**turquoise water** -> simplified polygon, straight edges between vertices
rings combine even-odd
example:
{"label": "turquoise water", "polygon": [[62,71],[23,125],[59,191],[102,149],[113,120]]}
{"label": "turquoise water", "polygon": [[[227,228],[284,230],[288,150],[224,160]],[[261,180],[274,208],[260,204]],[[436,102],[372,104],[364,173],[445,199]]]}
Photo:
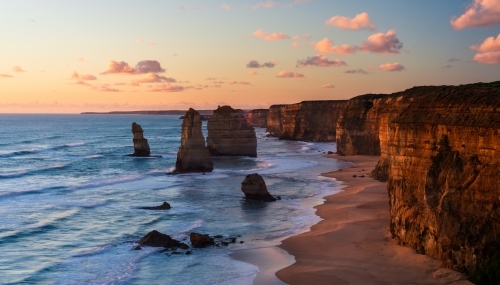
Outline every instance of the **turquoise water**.
{"label": "turquoise water", "polygon": [[[310,206],[311,200],[321,203],[321,197],[339,191],[339,185],[335,180],[319,177],[320,173],[344,167],[343,163],[324,157],[324,151],[335,150],[335,144],[280,141],[265,137],[265,130],[257,127],[258,143],[258,158],[235,157],[214,158],[214,172],[205,174],[165,175],[173,169],[180,140],[181,120],[176,116],[120,115],[0,115],[0,123],[3,127],[0,145],[0,284],[250,284],[258,270],[255,266],[232,259],[229,254],[235,250],[277,245],[285,237],[304,231],[319,220]],[[236,236],[243,244],[238,243],[222,248],[195,249],[191,255],[167,255],[158,248],[144,248],[138,251],[131,250],[136,241],[151,230],[157,230],[187,243],[190,231],[215,235]],[[239,186],[245,175],[255,172],[263,175],[271,195],[281,196],[282,200],[271,203],[252,202],[244,199]],[[137,158],[124,156],[133,152],[131,122],[136,122],[142,126],[153,154],[162,158]],[[137,207],[160,205],[165,200],[173,206],[169,211],[147,211]]]}

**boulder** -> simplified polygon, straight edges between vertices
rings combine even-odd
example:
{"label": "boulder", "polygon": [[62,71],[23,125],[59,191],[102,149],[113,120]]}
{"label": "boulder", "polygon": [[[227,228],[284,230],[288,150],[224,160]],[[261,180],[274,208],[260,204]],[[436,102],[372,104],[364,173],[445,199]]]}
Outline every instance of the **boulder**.
{"label": "boulder", "polygon": [[181,145],[178,151],[175,171],[176,173],[189,172],[211,172],[213,169],[213,163],[208,149],[205,145],[205,139],[202,132],[202,125],[199,113],[191,107],[186,113],[182,124]]}
{"label": "boulder", "polygon": [[132,125],[133,140],[134,146],[134,152],[131,156],[148,157],[150,154],[150,150],[149,145],[147,139],[144,138],[143,134],[143,130],[140,125],[133,122]]}
{"label": "boulder", "polygon": [[206,140],[209,151],[212,156],[244,156],[257,157],[257,142],[255,130],[247,121],[243,111],[238,109],[234,109],[229,106],[223,106],[215,110],[212,116],[207,122],[208,135]]}
{"label": "boulder", "polygon": [[253,174],[247,175],[241,184],[241,190],[244,192],[246,199],[256,200],[260,201],[269,202],[276,201],[277,199],[270,195],[267,189],[264,179],[259,174],[255,173]]}
{"label": "boulder", "polygon": [[214,245],[215,243],[213,238],[206,234],[201,234],[193,232],[190,235],[190,239],[191,243],[194,248],[202,248]]}
{"label": "boulder", "polygon": [[163,204],[159,206],[147,207],[139,207],[139,209],[152,210],[167,210],[171,208],[170,204],[166,202],[163,202]]}
{"label": "boulder", "polygon": [[186,249],[190,247],[183,243],[173,239],[168,235],[159,232],[155,230],[153,230],[146,235],[138,241],[138,244],[141,245],[155,247],[174,248],[179,248]]}

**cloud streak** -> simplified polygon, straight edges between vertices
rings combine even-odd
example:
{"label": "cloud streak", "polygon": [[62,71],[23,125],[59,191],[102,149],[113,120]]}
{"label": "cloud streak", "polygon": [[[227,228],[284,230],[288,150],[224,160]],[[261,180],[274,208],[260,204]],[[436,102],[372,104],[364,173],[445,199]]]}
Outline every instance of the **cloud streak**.
{"label": "cloud streak", "polygon": [[472,4],[468,8],[461,16],[457,17],[453,17],[450,22],[452,27],[457,30],[461,30],[466,28],[477,27],[484,27],[491,26],[496,24],[500,24],[500,0],[474,0]]}
{"label": "cloud streak", "polygon": [[161,73],[166,71],[163,69],[158,61],[154,60],[146,60],[138,62],[136,66],[132,67],[127,63],[123,61],[119,62],[113,60],[109,60],[107,70],[100,74],[136,74],[157,73]]}
{"label": "cloud streak", "polygon": [[344,71],[345,74],[365,74],[365,75],[369,73],[367,72],[363,69],[352,69]]}
{"label": "cloud streak", "polygon": [[400,64],[397,62],[393,63],[391,63],[381,64],[379,67],[380,70],[393,72],[396,71],[401,71],[405,70],[404,66]]}
{"label": "cloud streak", "polygon": [[14,76],[7,74],[0,74],[0,78],[11,78]]}
{"label": "cloud streak", "polygon": [[75,80],[86,81],[91,80],[95,80],[98,79],[94,76],[89,74],[85,75],[81,75],[74,71],[71,76],[71,79]]}
{"label": "cloud streak", "polygon": [[309,57],[305,59],[299,60],[297,62],[296,67],[312,67],[310,66],[326,67],[343,66],[347,65],[344,61],[337,59],[331,60],[327,58],[324,54],[317,54],[317,55]]}
{"label": "cloud streak", "polygon": [[179,85],[175,85],[168,83],[162,83],[164,84],[159,84],[155,86],[154,86],[150,89],[147,91],[154,92],[182,92],[184,89],[184,87]]}
{"label": "cloud streak", "polygon": [[148,73],[144,78],[132,81],[131,85],[136,86],[137,86],[141,83],[175,83],[177,82],[176,79],[172,78],[164,77],[166,76],[161,76],[155,73]]}
{"label": "cloud streak", "polygon": [[354,18],[350,18],[343,16],[334,16],[325,22],[326,25],[334,26],[340,29],[359,30],[364,29],[371,30],[375,30],[375,25],[371,21],[369,17],[368,13],[364,12],[356,15]]}
{"label": "cloud streak", "polygon": [[276,77],[281,78],[303,78],[305,77],[304,74],[294,72],[286,71],[280,71],[277,75]]}
{"label": "cloud streak", "polygon": [[252,36],[256,38],[259,38],[270,41],[282,40],[289,39],[290,37],[282,32],[278,33],[272,33],[270,34],[265,32],[260,29],[252,33]]}
{"label": "cloud streak", "polygon": [[325,84],[320,87],[322,88],[332,88],[336,87],[332,84]]}
{"label": "cloud streak", "polygon": [[251,61],[247,63],[246,67],[249,68],[272,68],[276,65],[276,61],[264,62],[266,63],[261,64],[257,61],[255,60],[251,60]]}
{"label": "cloud streak", "polygon": [[359,49],[357,46],[353,46],[346,44],[344,44],[340,46],[335,46],[332,41],[331,42],[328,38],[324,38],[324,39],[316,43],[315,42],[314,48],[318,51],[323,53],[340,54],[353,54]]}
{"label": "cloud streak", "polygon": [[17,72],[22,73],[27,71],[23,70],[20,66],[15,66],[12,68],[13,72]]}

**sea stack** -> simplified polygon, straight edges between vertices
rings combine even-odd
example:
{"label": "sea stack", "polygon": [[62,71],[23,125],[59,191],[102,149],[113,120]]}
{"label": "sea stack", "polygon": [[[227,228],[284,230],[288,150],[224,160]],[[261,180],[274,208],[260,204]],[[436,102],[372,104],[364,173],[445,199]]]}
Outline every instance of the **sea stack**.
{"label": "sea stack", "polygon": [[134,145],[134,152],[132,156],[144,157],[148,157],[150,154],[150,148],[147,139],[145,139],[143,135],[143,131],[142,127],[134,122],[132,124],[133,141]]}
{"label": "sea stack", "polygon": [[253,110],[252,110],[246,115],[247,121],[251,126],[255,127],[266,128],[267,126],[267,118],[269,111],[269,109],[255,109]]}
{"label": "sea stack", "polygon": [[199,112],[191,108],[186,113],[182,124],[181,145],[178,151],[175,172],[211,172],[213,169],[213,163],[209,151],[205,145],[205,140],[202,131],[202,125]]}
{"label": "sea stack", "polygon": [[214,156],[244,156],[257,157],[257,143],[255,130],[247,121],[243,111],[238,109],[234,109],[229,106],[222,106],[215,110],[212,116],[208,121],[207,126],[208,132],[207,141],[207,145],[211,155]]}
{"label": "sea stack", "polygon": [[271,196],[267,189],[264,179],[259,174],[255,173],[253,174],[247,175],[241,184],[241,189],[244,193],[246,199],[256,200],[260,201],[269,202],[276,201],[277,199]]}

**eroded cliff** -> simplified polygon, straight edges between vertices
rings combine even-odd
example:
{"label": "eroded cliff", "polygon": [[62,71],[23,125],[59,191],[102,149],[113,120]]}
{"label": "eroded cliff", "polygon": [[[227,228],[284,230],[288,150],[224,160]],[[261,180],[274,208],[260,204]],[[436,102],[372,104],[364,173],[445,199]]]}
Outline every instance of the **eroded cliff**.
{"label": "eroded cliff", "polygon": [[481,268],[500,248],[500,83],[457,86],[418,87],[399,93],[397,97],[410,96],[413,100],[395,116],[381,126],[381,133],[385,133],[387,140],[381,139],[387,150],[385,161],[388,165],[388,189],[390,201],[390,229],[393,236],[403,245],[413,247],[417,252],[429,255],[442,260],[445,266],[463,272],[472,273]]}
{"label": "eroded cliff", "polygon": [[266,128],[267,126],[267,118],[269,111],[269,109],[254,109],[247,113],[246,116],[247,121],[251,126],[255,127]]}
{"label": "eroded cliff", "polygon": [[299,103],[287,105],[274,105],[270,108],[267,122],[268,126],[267,131],[272,135],[281,138],[279,139],[324,142],[335,141],[336,137],[336,123],[348,100],[325,100],[323,101],[304,101]]}

